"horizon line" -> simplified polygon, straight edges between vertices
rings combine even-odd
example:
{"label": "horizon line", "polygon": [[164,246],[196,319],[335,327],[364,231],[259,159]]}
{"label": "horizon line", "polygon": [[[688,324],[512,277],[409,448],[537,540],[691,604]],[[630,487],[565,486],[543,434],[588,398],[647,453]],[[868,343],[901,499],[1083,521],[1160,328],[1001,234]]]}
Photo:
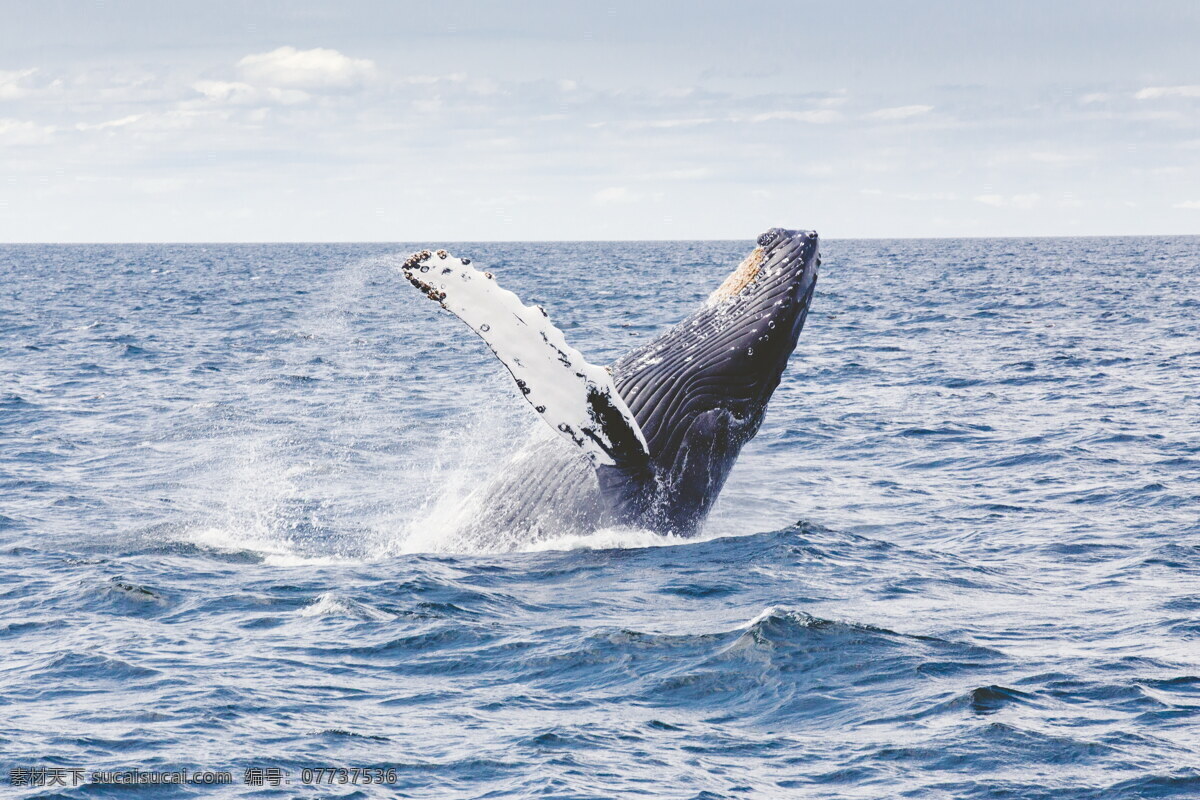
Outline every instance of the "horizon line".
{"label": "horizon line", "polygon": [[[729,238],[676,238],[552,239],[471,239],[382,240],[372,239],[352,240],[160,240],[54,241],[45,240],[23,241],[0,241],[0,247],[42,245],[79,246],[92,245],[334,245],[406,245],[424,242],[440,242],[454,245],[465,244],[516,244],[632,243],[675,242],[741,242],[753,240],[754,236]],[[820,237],[825,241],[839,241],[1014,240],[1056,239],[1173,238],[1198,237],[1200,233],[1162,233],[1140,234],[1072,234],[936,236],[866,236]]]}

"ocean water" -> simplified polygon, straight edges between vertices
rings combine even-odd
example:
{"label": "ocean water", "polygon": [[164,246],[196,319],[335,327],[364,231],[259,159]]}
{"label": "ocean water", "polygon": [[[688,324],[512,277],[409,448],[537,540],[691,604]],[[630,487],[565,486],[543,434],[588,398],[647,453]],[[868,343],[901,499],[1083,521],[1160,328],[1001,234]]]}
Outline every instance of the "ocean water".
{"label": "ocean water", "polygon": [[[1177,238],[825,241],[822,275],[806,329],[757,439],[746,447],[703,534],[690,542],[627,529],[561,538],[509,552],[453,552],[451,526],[471,488],[503,466],[537,422],[479,339],[408,286],[395,269],[414,245],[0,246],[0,770],[3,797],[98,797],[1009,798],[1200,798],[1200,238]],[[575,346],[601,364],[663,330],[708,294],[750,245],[746,242],[459,244],[528,302],[541,302]],[[227,770],[232,784],[128,787],[88,782],[95,770]],[[387,784],[312,783],[317,768],[381,769]],[[19,787],[23,772],[84,769],[81,785]]]}

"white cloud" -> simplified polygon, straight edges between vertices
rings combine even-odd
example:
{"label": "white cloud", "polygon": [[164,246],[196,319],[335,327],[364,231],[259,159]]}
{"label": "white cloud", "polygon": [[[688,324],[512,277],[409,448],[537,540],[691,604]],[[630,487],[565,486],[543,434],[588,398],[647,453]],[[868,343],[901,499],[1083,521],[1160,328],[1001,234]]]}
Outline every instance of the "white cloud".
{"label": "white cloud", "polygon": [[90,130],[100,130],[124,127],[135,124],[142,120],[146,116],[143,114],[134,114],[120,118],[95,124],[79,123],[74,127],[79,130],[83,131]]}
{"label": "white cloud", "polygon": [[209,80],[202,80],[194,83],[193,88],[211,100],[224,103],[238,104],[256,101],[259,93],[256,88],[247,83]]}
{"label": "white cloud", "polygon": [[1200,210],[1200,200],[1191,200],[1189,201],[1184,201],[1174,204],[1174,208],[1194,210]]}
{"label": "white cloud", "polygon": [[249,55],[241,59],[237,65],[245,79],[250,83],[268,86],[302,89],[344,88],[356,85],[372,77],[376,70],[374,63],[367,59],[353,59],[333,49],[319,48],[300,50],[290,46],[284,46],[267,53]]}
{"label": "white cloud", "polygon": [[0,99],[15,99],[26,96],[32,92],[32,88],[27,85],[27,79],[33,76],[38,71],[34,69],[22,69],[24,70],[6,71],[0,70]]}
{"label": "white cloud", "polygon": [[1099,92],[1082,95],[1079,101],[1083,105],[1105,102],[1109,100],[1111,96],[1107,93]]}
{"label": "white cloud", "polygon": [[1016,194],[1007,196],[998,194],[987,194],[979,195],[974,198],[977,202],[997,208],[1010,208],[1026,210],[1033,208],[1038,205],[1041,199],[1040,195],[1036,193],[1029,193],[1025,194]]}
{"label": "white cloud", "polygon": [[10,133],[34,128],[36,126],[30,122],[11,119],[0,119],[0,135],[6,135]]}
{"label": "white cloud", "polygon": [[927,105],[909,105],[905,106],[892,107],[881,109],[866,115],[868,118],[886,121],[892,121],[906,119],[925,114],[933,110],[933,106]]}
{"label": "white cloud", "polygon": [[46,141],[54,131],[54,127],[46,127],[27,121],[0,118],[0,139],[7,144],[36,144]]}
{"label": "white cloud", "polygon": [[840,113],[827,109],[821,110],[799,111],[782,111],[761,113],[748,118],[750,122],[757,123],[780,120],[785,121],[796,121],[815,124],[825,124],[834,122],[840,119]]}
{"label": "white cloud", "polygon": [[[662,129],[684,127],[690,127],[709,124],[717,121],[713,118],[703,118],[671,119],[636,121],[629,121],[621,124],[625,127],[631,129],[653,128]],[[595,127],[602,127],[602,123]]]}
{"label": "white cloud", "polygon": [[202,80],[194,83],[193,88],[205,96],[207,100],[224,105],[261,105],[266,103],[288,105],[304,102],[310,98],[309,93],[296,89],[282,89],[274,86],[262,88],[256,87],[244,82],[236,81],[232,82],[224,81]]}
{"label": "white cloud", "polygon": [[1179,97],[1196,98],[1200,97],[1200,85],[1184,85],[1180,86],[1156,87],[1147,87],[1140,90],[1134,95],[1137,100],[1158,99],[1168,97]]}
{"label": "white cloud", "polygon": [[403,78],[398,82],[408,85],[433,85],[441,82],[460,83],[466,81],[467,77],[466,73],[459,72],[442,75],[429,75],[425,74],[417,75],[410,75]]}
{"label": "white cloud", "polygon": [[74,128],[80,132],[102,131],[127,133],[135,138],[147,133],[158,135],[164,134],[181,135],[183,131],[197,127],[205,122],[227,119],[229,113],[219,110],[200,108],[189,102],[181,102],[170,108],[159,111],[140,112],[122,117],[95,123],[75,123]]}

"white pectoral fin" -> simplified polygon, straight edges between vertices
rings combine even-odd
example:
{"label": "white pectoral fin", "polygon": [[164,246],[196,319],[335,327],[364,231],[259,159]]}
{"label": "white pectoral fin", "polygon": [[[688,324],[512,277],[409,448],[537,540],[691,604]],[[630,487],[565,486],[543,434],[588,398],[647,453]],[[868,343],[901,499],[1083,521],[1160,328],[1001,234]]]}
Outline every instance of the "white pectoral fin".
{"label": "white pectoral fin", "polygon": [[648,447],[634,416],[618,392],[607,369],[592,364],[567,343],[562,332],[550,322],[542,308],[524,305],[515,294],[498,286],[490,273],[475,270],[468,259],[458,259],[443,251],[414,253],[402,266],[406,279],[463,321],[483,339],[514,377],[525,399],[553,429],[587,453],[594,465],[639,466],[648,459]]}

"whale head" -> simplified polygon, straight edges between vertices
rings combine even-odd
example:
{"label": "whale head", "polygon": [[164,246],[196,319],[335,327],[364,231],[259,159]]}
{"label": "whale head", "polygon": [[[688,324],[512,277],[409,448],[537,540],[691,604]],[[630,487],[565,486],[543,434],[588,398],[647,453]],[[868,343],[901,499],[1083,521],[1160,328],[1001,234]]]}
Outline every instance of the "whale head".
{"label": "whale head", "polygon": [[[705,519],[743,445],[758,432],[769,400],[780,381],[806,319],[820,262],[817,232],[772,228],[758,237],[755,247],[697,310],[659,338],[621,358],[612,368],[616,386],[635,416],[649,447],[652,478],[644,481],[635,521],[650,527],[690,534]],[[601,475],[601,484],[614,480]]]}

